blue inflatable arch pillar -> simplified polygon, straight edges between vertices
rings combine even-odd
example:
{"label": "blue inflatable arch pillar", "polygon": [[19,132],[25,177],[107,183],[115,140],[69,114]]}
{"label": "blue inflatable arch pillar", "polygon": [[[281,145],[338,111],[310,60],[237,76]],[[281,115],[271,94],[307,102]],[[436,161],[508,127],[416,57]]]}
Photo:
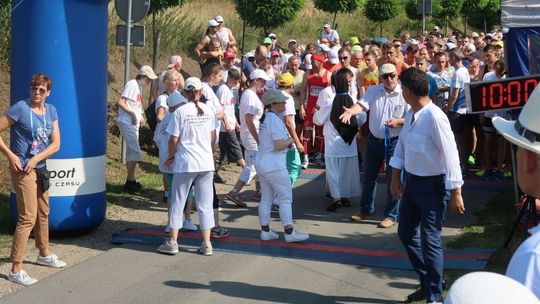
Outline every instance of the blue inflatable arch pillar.
{"label": "blue inflatable arch pillar", "polygon": [[[95,227],[102,223],[105,217],[106,205],[105,179],[107,124],[107,100],[108,0],[13,0],[12,25],[11,78],[11,103],[28,98],[30,78],[33,74],[44,73],[53,78],[53,86],[47,102],[54,105],[58,111],[61,136],[61,149],[50,159],[46,161],[51,174],[50,203],[51,209],[49,220],[51,231],[83,230]],[[15,223],[17,213],[14,193],[11,197],[11,213]]]}

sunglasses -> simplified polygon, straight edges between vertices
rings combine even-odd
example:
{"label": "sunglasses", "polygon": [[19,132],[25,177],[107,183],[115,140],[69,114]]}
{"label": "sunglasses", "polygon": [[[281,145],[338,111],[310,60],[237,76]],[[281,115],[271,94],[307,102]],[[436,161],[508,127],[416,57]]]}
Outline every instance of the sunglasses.
{"label": "sunglasses", "polygon": [[39,94],[43,94],[42,95],[46,93],[47,91],[46,89],[34,86],[33,86],[30,88],[31,92],[39,92]]}
{"label": "sunglasses", "polygon": [[393,74],[387,74],[381,75],[381,78],[385,80],[388,80],[389,78],[393,78],[392,79],[396,77],[396,75],[392,73]]}
{"label": "sunglasses", "polygon": [[339,57],[338,57],[340,61],[344,61],[348,59],[350,57],[346,56],[341,56]]}
{"label": "sunglasses", "polygon": [[270,37],[272,41],[273,40],[276,40],[278,38],[274,37]]}

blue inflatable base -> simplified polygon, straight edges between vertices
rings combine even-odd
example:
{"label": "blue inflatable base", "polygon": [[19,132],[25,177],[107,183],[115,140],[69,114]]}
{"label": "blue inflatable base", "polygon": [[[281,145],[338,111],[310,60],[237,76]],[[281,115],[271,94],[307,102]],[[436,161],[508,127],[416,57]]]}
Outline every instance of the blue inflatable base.
{"label": "blue inflatable base", "polygon": [[[93,194],[64,197],[50,197],[50,203],[49,226],[50,231],[70,231],[83,230],[97,227],[104,221],[106,210],[106,192],[102,192]],[[16,224],[18,215],[15,194],[11,192],[10,201],[10,213],[13,225]]]}

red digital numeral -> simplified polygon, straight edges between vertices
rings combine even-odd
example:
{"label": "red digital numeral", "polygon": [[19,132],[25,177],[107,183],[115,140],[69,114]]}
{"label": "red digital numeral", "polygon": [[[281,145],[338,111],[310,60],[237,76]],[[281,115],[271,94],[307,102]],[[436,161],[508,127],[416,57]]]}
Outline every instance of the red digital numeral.
{"label": "red digital numeral", "polygon": [[[501,83],[492,83],[490,87],[490,104],[491,108],[495,109],[499,108],[503,106],[503,98],[502,94],[503,90],[503,87]],[[497,93],[498,101],[495,97],[494,99],[495,91],[498,90],[498,95]]]}
{"label": "red digital numeral", "polygon": [[[510,107],[519,106],[521,102],[521,83],[518,81],[510,81],[507,85],[507,102]],[[515,95],[516,99],[513,98]]]}
{"label": "red digital numeral", "polygon": [[536,79],[529,79],[524,82],[524,100],[525,104],[527,102],[529,97],[529,93],[533,93],[532,92],[535,88],[537,86],[538,82]]}

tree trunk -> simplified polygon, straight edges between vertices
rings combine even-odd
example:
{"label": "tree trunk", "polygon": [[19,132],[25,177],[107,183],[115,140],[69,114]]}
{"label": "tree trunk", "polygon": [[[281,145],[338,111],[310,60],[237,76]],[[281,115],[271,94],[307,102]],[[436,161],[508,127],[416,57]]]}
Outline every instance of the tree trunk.
{"label": "tree trunk", "polygon": [[484,20],[484,33],[487,33],[487,22],[485,17]]}
{"label": "tree trunk", "polygon": [[448,17],[447,15],[445,18],[445,37],[448,37],[448,30],[449,26]]}
{"label": "tree trunk", "polygon": [[380,24],[380,35],[378,35],[382,37],[383,29],[383,23],[382,22],[378,23]]}
{"label": "tree trunk", "polygon": [[337,30],[336,25],[335,21],[336,23],[337,10],[335,13],[334,11],[334,15],[332,24],[332,28],[336,30]]}
{"label": "tree trunk", "polygon": [[465,36],[467,34],[468,22],[468,20],[466,16],[465,18]]}

